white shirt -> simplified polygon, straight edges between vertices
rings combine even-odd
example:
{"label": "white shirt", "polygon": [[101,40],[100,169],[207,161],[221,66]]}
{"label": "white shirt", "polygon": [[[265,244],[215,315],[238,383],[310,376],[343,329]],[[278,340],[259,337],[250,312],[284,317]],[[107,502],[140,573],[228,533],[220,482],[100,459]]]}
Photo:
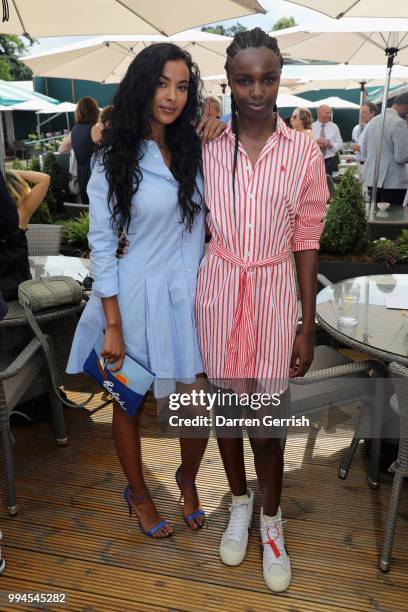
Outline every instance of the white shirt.
{"label": "white shirt", "polygon": [[324,157],[325,159],[333,157],[342,147],[343,143],[339,128],[334,122],[328,122],[323,124],[319,121],[315,121],[312,125],[312,129],[316,140],[320,139],[321,129],[323,125],[325,132],[325,136],[331,143],[331,147],[326,148],[324,152]]}
{"label": "white shirt", "polygon": [[353,128],[352,133],[352,141],[355,143],[359,143],[359,139],[361,136],[364,130],[365,126],[365,123],[360,129],[360,124],[358,124]]}
{"label": "white shirt", "polygon": [[364,158],[361,153],[362,141],[365,129],[367,124],[363,124],[361,128],[360,129],[360,124],[358,124],[353,128],[352,135],[352,141],[360,145],[360,152],[356,152],[356,161],[364,161]]}

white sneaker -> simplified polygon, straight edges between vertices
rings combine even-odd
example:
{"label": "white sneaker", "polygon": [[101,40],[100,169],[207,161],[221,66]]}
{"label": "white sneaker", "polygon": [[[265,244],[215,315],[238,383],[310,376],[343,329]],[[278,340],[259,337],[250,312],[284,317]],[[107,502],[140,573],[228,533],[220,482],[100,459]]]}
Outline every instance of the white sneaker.
{"label": "white sneaker", "polygon": [[263,548],[263,573],[265,582],[272,592],[281,592],[287,590],[290,584],[292,576],[291,569],[290,560],[285,547],[280,507],[273,524],[266,523],[261,508],[261,516],[260,520],[261,526],[261,537]]}
{"label": "white sneaker", "polygon": [[252,519],[254,496],[253,491],[248,488],[248,494],[243,501],[237,501],[233,500],[229,508],[230,512],[230,518],[227,528],[223,534],[219,549],[220,557],[224,564],[231,566],[236,566],[242,563],[246,555],[249,531]]}

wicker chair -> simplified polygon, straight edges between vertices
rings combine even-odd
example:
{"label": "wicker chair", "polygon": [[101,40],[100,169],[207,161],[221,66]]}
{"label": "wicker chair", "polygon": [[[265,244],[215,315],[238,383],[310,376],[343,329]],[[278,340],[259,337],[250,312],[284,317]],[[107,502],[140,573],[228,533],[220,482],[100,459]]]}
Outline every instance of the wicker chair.
{"label": "wicker chair", "polygon": [[37,224],[29,224],[27,233],[28,251],[30,256],[38,256],[57,255],[60,253],[60,249],[62,237],[63,227],[62,225]]}
{"label": "wicker chair", "polygon": [[[363,438],[368,426],[373,437],[380,436],[383,408],[385,399],[383,382],[386,372],[383,365],[375,361],[366,361],[354,362],[331,347],[322,345],[315,348],[314,360],[307,374],[303,377],[292,379],[290,383],[291,402],[290,409],[290,416],[303,415],[307,417],[317,417],[325,411],[349,405],[353,402],[360,403],[360,411],[352,441],[341,463],[338,474],[341,479],[345,479],[352,462],[359,441]],[[379,478],[380,457],[378,452],[372,452],[369,468],[368,483],[373,489],[378,488]],[[373,372],[377,374],[375,381],[371,380]]]}
{"label": "wicker chair", "polygon": [[9,418],[12,411],[27,390],[43,369],[46,373],[52,410],[53,423],[58,446],[67,444],[64,417],[61,403],[56,397],[52,390],[48,375],[48,371],[44,366],[42,350],[39,341],[35,338],[27,342],[22,350],[15,351],[13,358],[5,358],[4,355],[0,356],[0,429],[3,445],[3,449],[7,508],[10,515],[15,515],[17,512],[15,482],[12,451],[12,440],[10,431]]}
{"label": "wicker chair", "polygon": [[400,429],[399,448],[397,460],[392,464],[389,470],[394,472],[393,482],[389,505],[388,514],[386,523],[384,540],[382,552],[379,563],[379,567],[383,572],[387,572],[390,568],[391,562],[391,556],[394,539],[397,520],[401,489],[404,477],[408,477],[408,368],[400,365],[394,362],[390,366],[390,370],[394,385],[395,393],[391,399],[391,407],[400,420]]}

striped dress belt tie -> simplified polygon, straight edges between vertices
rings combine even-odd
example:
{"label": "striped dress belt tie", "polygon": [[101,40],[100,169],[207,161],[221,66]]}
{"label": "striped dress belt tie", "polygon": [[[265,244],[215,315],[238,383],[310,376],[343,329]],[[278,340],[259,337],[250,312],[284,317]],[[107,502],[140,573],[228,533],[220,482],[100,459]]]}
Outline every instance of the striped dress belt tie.
{"label": "striped dress belt tie", "polygon": [[213,240],[209,243],[208,252],[217,257],[239,267],[240,269],[238,295],[238,300],[234,311],[232,327],[227,343],[226,348],[224,367],[224,378],[253,378],[255,371],[256,343],[256,332],[253,307],[254,285],[254,268],[274,266],[289,259],[291,251],[287,250],[266,259],[255,261],[247,261]]}

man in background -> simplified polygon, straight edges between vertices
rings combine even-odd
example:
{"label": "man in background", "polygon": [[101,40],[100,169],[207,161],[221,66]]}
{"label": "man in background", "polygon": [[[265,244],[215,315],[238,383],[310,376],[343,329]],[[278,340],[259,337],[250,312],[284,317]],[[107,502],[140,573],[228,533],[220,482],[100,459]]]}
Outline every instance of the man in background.
{"label": "man in background", "polygon": [[343,143],[339,128],[335,123],[331,121],[332,113],[332,109],[327,104],[321,104],[317,110],[317,121],[312,124],[312,128],[315,139],[322,152],[326,169],[326,173],[331,175],[334,169],[334,162],[336,153],[341,149]]}
{"label": "man in background", "polygon": [[[408,112],[408,93],[404,93],[396,97],[391,107],[386,110],[383,139],[381,146],[381,154],[377,186],[377,202],[388,202],[392,204],[402,205],[408,186],[408,171],[406,165],[408,161],[408,130],[406,119]],[[366,184],[369,188],[373,188],[377,145],[380,139],[381,123],[381,115],[373,118],[365,129],[362,137],[361,152],[366,161],[363,167],[363,177]]]}
{"label": "man in background", "polygon": [[357,124],[353,129],[352,134],[352,140],[353,144],[351,146],[352,150],[356,153],[356,161],[363,162],[364,160],[361,153],[361,144],[365,128],[368,124],[378,113],[378,109],[377,105],[372,102],[368,102],[362,105],[360,115],[361,123]]}
{"label": "man in background", "polygon": [[218,98],[214,96],[209,96],[205,101],[203,110],[203,114],[208,117],[215,117],[220,120],[221,114],[221,104]]}

